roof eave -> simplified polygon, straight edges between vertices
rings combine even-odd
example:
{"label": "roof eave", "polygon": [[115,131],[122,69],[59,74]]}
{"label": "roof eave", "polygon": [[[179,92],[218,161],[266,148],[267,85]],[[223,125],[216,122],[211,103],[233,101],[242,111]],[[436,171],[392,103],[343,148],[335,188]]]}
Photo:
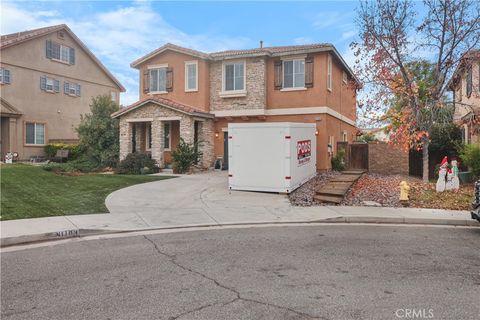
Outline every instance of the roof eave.
{"label": "roof eave", "polygon": [[189,52],[181,50],[167,46],[162,47],[153,51],[150,53],[130,63],[130,67],[137,69],[139,69],[139,66],[148,60],[168,50],[169,50],[187,55],[198,58],[204,60],[208,60],[209,58],[207,54],[203,55],[197,54],[192,53],[194,52]]}

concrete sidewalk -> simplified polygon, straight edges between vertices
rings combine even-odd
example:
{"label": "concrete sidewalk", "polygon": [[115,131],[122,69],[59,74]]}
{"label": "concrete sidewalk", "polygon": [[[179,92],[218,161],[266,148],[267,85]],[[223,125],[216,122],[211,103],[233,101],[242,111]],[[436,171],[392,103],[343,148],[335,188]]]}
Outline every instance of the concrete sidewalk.
{"label": "concrete sidewalk", "polygon": [[206,226],[219,226],[272,223],[309,223],[313,222],[370,223],[425,224],[460,226],[480,226],[478,222],[471,219],[469,212],[465,211],[453,211],[429,209],[399,208],[365,207],[326,206],[308,207],[291,207],[285,208],[270,209],[265,207],[235,208],[194,208],[150,210],[139,212],[115,214],[97,214],[64,216],[6,221],[1,221],[1,247],[5,246],[38,241],[55,240],[96,234],[154,229],[179,228]]}

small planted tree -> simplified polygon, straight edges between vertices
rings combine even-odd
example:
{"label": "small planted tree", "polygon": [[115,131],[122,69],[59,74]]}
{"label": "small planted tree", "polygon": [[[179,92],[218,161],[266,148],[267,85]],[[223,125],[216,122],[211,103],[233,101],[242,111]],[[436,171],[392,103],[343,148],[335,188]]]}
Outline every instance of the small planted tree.
{"label": "small planted tree", "polygon": [[202,154],[199,150],[198,143],[194,143],[190,144],[185,142],[181,137],[180,141],[176,148],[172,153],[173,166],[174,172],[179,173],[185,173],[196,163],[200,160]]}
{"label": "small planted tree", "polygon": [[114,167],[118,164],[119,150],[119,123],[118,119],[112,119],[111,114],[119,109],[118,104],[112,101],[110,97],[105,95],[93,98],[90,107],[92,113],[81,116],[81,122],[77,129],[79,137],[79,147],[81,154],[98,167]]}

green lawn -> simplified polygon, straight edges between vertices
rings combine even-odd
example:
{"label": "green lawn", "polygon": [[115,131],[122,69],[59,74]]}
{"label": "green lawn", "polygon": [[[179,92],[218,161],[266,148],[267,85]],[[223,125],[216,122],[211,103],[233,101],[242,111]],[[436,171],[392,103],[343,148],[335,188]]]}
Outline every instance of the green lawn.
{"label": "green lawn", "polygon": [[104,213],[108,211],[104,203],[106,196],[115,190],[136,184],[164,179],[168,177],[132,175],[112,175],[96,174],[77,176],[65,176],[46,171],[39,167],[19,164],[15,165],[2,165],[0,169],[1,179],[1,220],[42,217],[75,214]]}

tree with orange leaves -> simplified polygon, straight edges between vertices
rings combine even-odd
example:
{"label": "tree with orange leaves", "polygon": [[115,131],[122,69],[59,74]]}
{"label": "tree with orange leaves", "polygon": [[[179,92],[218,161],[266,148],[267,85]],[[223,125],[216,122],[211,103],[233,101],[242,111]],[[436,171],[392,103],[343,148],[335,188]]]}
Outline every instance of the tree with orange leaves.
{"label": "tree with orange leaves", "polygon": [[[387,122],[393,142],[405,149],[416,148],[422,150],[423,166],[423,180],[428,182],[428,151],[430,140],[430,130],[437,122],[445,120],[451,110],[444,98],[448,87],[448,83],[464,54],[480,44],[480,3],[472,0],[424,0],[423,5],[426,9],[426,15],[417,20],[414,2],[407,0],[366,0],[361,2],[358,11],[357,23],[360,30],[360,42],[351,44],[357,58],[356,72],[369,91],[361,105],[364,113],[370,120]],[[427,65],[430,72],[423,88],[420,80]],[[413,63],[423,56],[428,59],[428,63]]]}

